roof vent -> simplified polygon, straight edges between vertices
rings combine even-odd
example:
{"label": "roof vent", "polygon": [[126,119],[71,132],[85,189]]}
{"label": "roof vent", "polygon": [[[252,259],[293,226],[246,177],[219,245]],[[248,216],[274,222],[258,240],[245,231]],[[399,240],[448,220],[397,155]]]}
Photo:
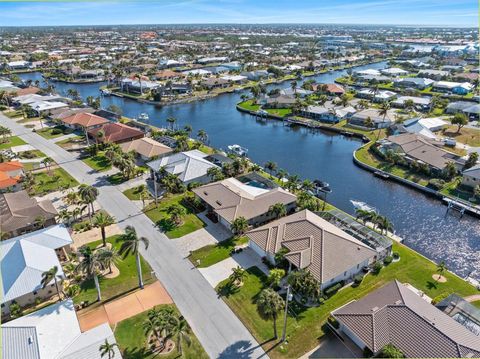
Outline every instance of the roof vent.
{"label": "roof vent", "polygon": [[373,307],[371,311],[374,312],[378,310],[380,308],[376,306],[374,307]]}
{"label": "roof vent", "polygon": [[361,247],[359,246],[357,246],[357,250],[361,250]]}
{"label": "roof vent", "polygon": [[204,195],[207,195],[208,197],[208,193],[205,191],[203,191]]}
{"label": "roof vent", "polygon": [[221,202],[217,200],[216,203],[220,206],[223,204]]}
{"label": "roof vent", "polygon": [[28,338],[28,343],[29,345],[33,344],[33,338],[34,337],[30,336]]}

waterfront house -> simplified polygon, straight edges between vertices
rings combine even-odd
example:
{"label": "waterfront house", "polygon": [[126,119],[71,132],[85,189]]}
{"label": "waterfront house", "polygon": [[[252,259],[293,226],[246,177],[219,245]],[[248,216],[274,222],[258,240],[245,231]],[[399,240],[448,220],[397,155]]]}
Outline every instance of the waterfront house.
{"label": "waterfront house", "polygon": [[412,101],[414,105],[414,108],[419,111],[426,111],[430,110],[431,97],[427,97],[407,96],[400,96],[391,103],[393,107],[401,108],[405,108],[405,105],[406,101]]}
{"label": "waterfront house", "polygon": [[415,133],[423,136],[432,140],[438,140],[437,136],[432,132],[439,131],[448,124],[444,121],[438,118],[413,118],[403,122],[400,126],[406,131],[403,132]]}
{"label": "waterfront house", "polygon": [[348,119],[348,123],[351,125],[363,127],[370,127],[367,122],[371,122],[371,126],[378,129],[381,128],[386,128],[390,126],[394,121],[394,115],[393,111],[387,111],[387,115],[380,115],[380,110],[376,109],[365,109],[355,113]]}
{"label": "waterfront house", "polygon": [[158,68],[163,69],[177,67],[185,65],[185,62],[172,59],[161,59],[158,64]]}
{"label": "waterfront house", "polygon": [[169,80],[177,80],[185,77],[185,74],[179,72],[166,69],[158,72],[154,75],[154,77],[156,80],[160,80],[164,81]]}
{"label": "waterfront house", "polygon": [[424,298],[403,284],[395,280],[367,295],[360,299],[352,301],[332,312],[332,316],[339,324],[338,331],[349,338],[362,350],[367,349],[375,355],[379,354],[386,345],[393,345],[402,352],[406,358],[452,358],[456,357],[467,358],[480,357],[480,338],[461,324],[431,304]]}
{"label": "waterfront house", "polygon": [[0,242],[1,276],[1,289],[2,317],[8,314],[10,310],[9,305],[14,302],[23,307],[35,304],[35,300],[45,300],[57,294],[54,279],[43,289],[41,283],[43,273],[54,266],[58,268],[59,283],[65,278],[59,258],[66,260],[70,245],[73,243],[67,228],[62,225],[55,225]]}
{"label": "waterfront house", "polygon": [[278,95],[280,96],[266,97],[267,98],[261,100],[260,102],[263,106],[261,107],[268,108],[290,108],[294,106],[297,101],[294,97],[290,96],[282,95]]}
{"label": "waterfront house", "polygon": [[121,143],[120,146],[121,150],[125,153],[133,151],[144,161],[149,161],[155,158],[162,157],[166,155],[171,153],[173,150],[169,147],[148,137],[142,137],[144,138],[137,139],[127,142]]}
{"label": "waterfront house", "polygon": [[109,123],[109,120],[91,113],[85,112],[79,112],[59,120],[67,127],[76,130],[81,130],[87,132],[87,131],[101,126],[105,124]]}
{"label": "waterfront house", "polygon": [[93,113],[97,111],[93,108],[87,107],[83,108],[61,108],[50,112],[50,119],[51,119],[56,122],[62,122],[62,120],[66,118],[74,115],[78,113]]}
{"label": "waterfront house", "polygon": [[329,84],[322,84],[318,83],[320,84],[313,84],[312,87],[315,92],[322,90],[322,86],[325,86],[325,92],[327,95],[334,96],[340,96],[344,94],[345,93],[345,89],[341,86],[337,84],[333,83]]}
{"label": "waterfront house", "polygon": [[5,63],[4,68],[12,71],[19,70],[24,70],[32,68],[32,64],[30,61],[21,60],[17,61],[13,61]]}
{"label": "waterfront house", "polygon": [[209,90],[211,90],[217,88],[225,88],[229,86],[230,84],[228,80],[220,78],[212,77],[200,81],[200,85],[203,87]]}
{"label": "waterfront house", "polygon": [[407,77],[405,78],[395,79],[393,84],[396,87],[410,88],[422,90],[430,86],[434,83],[434,80],[428,79],[429,78],[411,77]]}
{"label": "waterfront house", "polygon": [[193,189],[193,192],[206,204],[208,212],[217,217],[218,221],[228,229],[234,220],[240,217],[244,217],[248,222],[250,226],[257,226],[265,223],[273,219],[272,215],[268,213],[270,206],[280,202],[285,205],[288,212],[292,212],[296,206],[296,196],[280,187],[271,188],[267,185],[263,185],[258,181],[251,181],[247,176],[244,183],[240,179],[230,178],[209,184]]}
{"label": "waterfront house", "polygon": [[447,105],[445,112],[448,114],[463,113],[468,116],[470,120],[478,120],[480,115],[480,105],[474,102],[466,101],[455,101],[457,102],[452,102]]}
{"label": "waterfront house", "polygon": [[138,94],[151,91],[157,89],[161,86],[159,83],[147,80],[142,79],[141,81],[134,79],[128,78],[124,78],[126,79],[121,80],[120,86],[121,86],[122,91],[129,93],[134,93]]}
{"label": "waterfront house", "polygon": [[156,175],[157,179],[161,178],[164,172],[177,176],[180,181],[184,184],[187,185],[194,182],[201,183],[207,183],[211,181],[211,178],[207,175],[207,171],[211,168],[219,168],[205,158],[209,155],[197,150],[192,150],[190,151],[182,152],[166,155],[160,158],[147,163],[147,165],[151,171],[151,178],[154,179],[154,172]]}
{"label": "waterfront house", "polygon": [[400,68],[387,68],[385,69],[380,70],[380,71],[381,74],[392,77],[396,77],[403,76],[408,74],[408,71],[404,70]]}
{"label": "waterfront house", "polygon": [[191,84],[187,83],[172,83],[167,85],[167,84],[163,85],[159,88],[159,92],[160,92],[162,96],[173,96],[183,94],[188,94],[192,92],[192,88]]}
{"label": "waterfront house", "polygon": [[373,69],[365,69],[367,70],[362,70],[354,71],[353,74],[355,77],[372,76],[379,76],[381,75],[380,71]]}
{"label": "waterfront house", "polygon": [[432,88],[433,91],[442,92],[449,92],[460,95],[465,95],[472,91],[474,87],[473,85],[467,82],[462,83],[446,81],[438,81],[433,83]]}
{"label": "waterfront house", "polygon": [[220,77],[221,79],[226,80],[230,83],[228,84],[243,84],[247,82],[248,80],[249,79],[245,76],[241,75],[224,75]]}
{"label": "waterfront house", "polygon": [[291,265],[293,269],[304,269],[309,271],[320,284],[322,290],[341,281],[347,281],[352,280],[354,276],[362,271],[363,267],[371,265],[376,261],[378,252],[336,226],[308,210],[303,210],[252,230],[247,233],[249,240],[249,246],[259,255],[268,259],[271,263],[275,263],[275,254],[284,249],[288,250],[284,257]]}
{"label": "waterfront house", "polygon": [[403,156],[405,160],[409,163],[414,161],[426,164],[434,174],[441,175],[446,168],[448,163],[453,162],[458,171],[464,166],[464,160],[459,156],[444,150],[438,147],[439,143],[432,141],[421,135],[413,133],[406,133],[397,135],[390,136],[383,140],[379,141],[380,145],[379,150],[384,153],[388,150],[390,150]]}
{"label": "waterfront house", "polygon": [[308,106],[300,111],[300,116],[312,119],[323,122],[333,123],[337,123],[342,120],[350,117],[357,111],[352,106],[348,106],[344,107],[340,106],[334,106],[330,102],[330,106],[326,104],[323,106]]}
{"label": "waterfront house", "polygon": [[23,164],[18,161],[10,161],[6,162],[0,163],[0,191],[1,193],[18,191],[22,188],[21,183],[22,177],[24,173],[24,168]]}
{"label": "waterfront house", "polygon": [[418,75],[419,77],[423,77],[436,80],[441,80],[449,76],[450,73],[447,71],[438,70],[430,69],[419,70]]}
{"label": "waterfront house", "polygon": [[312,94],[314,92],[313,91],[302,89],[304,88],[298,88],[294,89],[290,88],[285,88],[281,90],[280,91],[280,95],[287,96],[295,97],[298,96],[302,98]]}
{"label": "waterfront house", "polygon": [[[72,299],[66,299],[9,322],[2,324],[2,358],[12,359],[104,359],[99,349],[107,340],[111,345],[116,343],[114,335],[108,323],[103,323],[82,333]],[[122,356],[118,347],[113,345],[113,353],[110,358],[121,359]]]}
{"label": "waterfront house", "polygon": [[97,127],[93,128],[87,131],[87,135],[91,138],[101,143],[121,143],[130,141],[144,137],[144,132],[140,130],[121,123],[116,123],[110,122]]}
{"label": "waterfront house", "polygon": [[463,171],[462,174],[462,185],[468,187],[473,190],[476,186],[480,185],[480,165],[476,165],[472,167]]}
{"label": "waterfront house", "polygon": [[38,228],[37,218],[42,217],[45,221],[44,226],[54,225],[56,222],[55,218],[58,214],[50,200],[44,200],[37,202],[36,198],[31,198],[25,190],[16,192],[0,194],[0,217],[1,231],[3,236],[8,237],[16,236],[25,233],[29,232]]}
{"label": "waterfront house", "polygon": [[253,70],[255,71],[250,71],[242,72],[241,74],[242,76],[246,76],[248,80],[254,81],[258,81],[265,78],[272,76],[267,70]]}
{"label": "waterfront house", "polygon": [[377,103],[390,101],[397,97],[397,93],[391,91],[385,90],[376,91],[376,90],[368,88],[369,89],[364,89],[360,90],[356,93],[356,97],[360,98],[369,99]]}

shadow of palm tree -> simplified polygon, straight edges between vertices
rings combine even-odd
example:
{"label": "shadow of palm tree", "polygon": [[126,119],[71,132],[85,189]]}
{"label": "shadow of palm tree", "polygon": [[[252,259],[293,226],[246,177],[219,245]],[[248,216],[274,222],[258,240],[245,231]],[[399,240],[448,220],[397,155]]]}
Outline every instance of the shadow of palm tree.
{"label": "shadow of palm tree", "polygon": [[158,221],[157,222],[156,224],[162,231],[167,232],[172,230],[176,228],[177,226],[171,219],[167,218],[163,218]]}
{"label": "shadow of palm tree", "polygon": [[433,281],[429,281],[431,280],[427,281],[427,288],[430,289],[437,289],[437,283]]}

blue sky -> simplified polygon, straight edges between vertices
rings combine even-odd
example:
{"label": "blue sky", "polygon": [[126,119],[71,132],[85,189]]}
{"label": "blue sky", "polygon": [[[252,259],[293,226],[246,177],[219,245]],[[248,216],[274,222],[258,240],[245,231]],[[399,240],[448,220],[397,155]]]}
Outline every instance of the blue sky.
{"label": "blue sky", "polygon": [[317,23],[384,24],[473,26],[478,28],[478,0],[265,0],[181,0],[99,1],[86,1],[62,2],[55,1],[45,2],[0,2],[0,26],[57,25],[134,24],[208,23]]}

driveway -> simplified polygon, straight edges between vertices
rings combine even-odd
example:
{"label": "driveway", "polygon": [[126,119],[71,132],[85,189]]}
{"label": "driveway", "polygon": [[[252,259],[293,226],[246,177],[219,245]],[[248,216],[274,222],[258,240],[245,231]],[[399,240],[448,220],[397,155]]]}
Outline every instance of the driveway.
{"label": "driveway", "polygon": [[141,253],[145,259],[151,266],[181,312],[187,320],[207,353],[210,357],[235,358],[240,356],[252,358],[268,357],[259,344],[223,300],[219,298],[211,286],[204,278],[180,252],[175,244],[162,233],[158,229],[152,221],[146,216],[114,186],[107,182],[103,174],[95,172],[84,163],[69,152],[9,119],[0,112],[0,123],[11,129],[13,134],[19,136],[24,140],[53,159],[79,182],[96,186],[99,191],[98,203],[110,214],[116,218],[119,226],[124,229],[128,224],[135,227],[139,236],[144,236],[150,239],[149,250],[141,249]]}
{"label": "driveway", "polygon": [[236,268],[239,266],[245,269],[255,266],[262,270],[266,274],[268,275],[269,271],[265,264],[261,261],[261,257],[256,254],[252,249],[247,247],[243,251],[232,256],[220,262],[206,268],[199,268],[200,272],[211,285],[214,288],[222,281],[228,278],[232,272],[232,269]]}
{"label": "driveway", "polygon": [[321,340],[319,345],[313,350],[299,358],[300,359],[332,358],[361,358],[362,356],[361,350],[357,348],[359,350],[352,350],[340,339],[331,331],[327,331],[325,335]]}

